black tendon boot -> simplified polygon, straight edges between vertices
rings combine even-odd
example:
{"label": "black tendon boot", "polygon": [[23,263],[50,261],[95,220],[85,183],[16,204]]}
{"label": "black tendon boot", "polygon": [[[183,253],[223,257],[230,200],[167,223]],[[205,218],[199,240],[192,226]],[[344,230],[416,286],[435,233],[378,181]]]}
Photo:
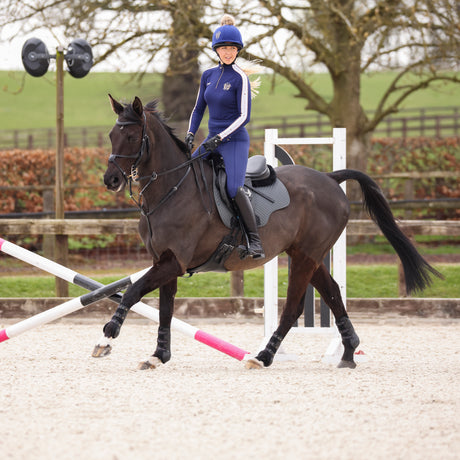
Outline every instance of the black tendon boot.
{"label": "black tendon boot", "polygon": [[264,252],[258,232],[257,225],[252,205],[242,186],[239,187],[236,195],[234,201],[237,207],[249,240],[248,255],[246,256],[256,258],[265,258]]}
{"label": "black tendon boot", "polygon": [[120,329],[125,319],[130,308],[120,303],[115,313],[112,318],[109,322],[105,324],[103,330],[105,337],[112,338],[117,338],[120,332]]}
{"label": "black tendon boot", "polygon": [[343,316],[335,321],[342,338],[342,343],[344,347],[344,352],[341,360],[338,366],[340,368],[355,368],[356,366],[354,359],[354,352],[358,346],[360,342],[359,338],[355,331],[353,326],[348,316]]}
{"label": "black tendon boot", "polygon": [[170,328],[164,327],[159,327],[158,332],[157,346],[156,350],[153,355],[154,356],[160,359],[163,364],[164,364],[171,359],[171,353],[170,349],[171,339],[171,333]]}
{"label": "black tendon boot", "polygon": [[282,342],[282,337],[275,332],[270,339],[266,346],[264,350],[261,351],[256,357],[257,360],[262,361],[265,367],[267,367],[271,365],[274,359],[274,357]]}

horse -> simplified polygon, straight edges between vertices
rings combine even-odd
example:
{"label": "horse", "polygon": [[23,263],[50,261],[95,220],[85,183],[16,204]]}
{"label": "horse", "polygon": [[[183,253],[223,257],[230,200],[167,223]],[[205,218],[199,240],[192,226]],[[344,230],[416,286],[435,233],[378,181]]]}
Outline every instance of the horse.
{"label": "horse", "polygon": [[[140,209],[139,233],[152,260],[152,266],[143,276],[126,290],[115,313],[103,329],[104,336],[109,339],[117,337],[130,308],[149,292],[159,288],[160,297],[157,345],[153,355],[139,365],[140,369],[150,369],[166,363],[171,359],[171,324],[178,278],[207,262],[229,230],[223,223],[208,187],[213,181],[213,169],[209,161],[199,157],[191,157],[185,143],[180,140],[158,111],[156,100],[143,105],[137,95],[130,104],[121,104],[109,94],[112,109],[118,117],[109,135],[112,149],[103,179],[107,190],[119,192],[128,186],[132,197]],[[376,182],[363,172],[347,169],[331,172],[322,172],[300,165],[278,166],[274,171],[289,193],[290,200],[287,206],[271,214],[267,223],[259,229],[266,259],[243,258],[236,248],[222,264],[225,271],[253,269],[282,253],[286,253],[291,260],[288,278],[287,298],[276,329],[263,349],[245,365],[250,368],[270,367],[281,343],[302,312],[307,287],[310,282],[331,310],[344,347],[338,368],[355,368],[354,352],[359,344],[359,338],[346,310],[337,284],[323,263],[324,258],[346,226],[350,213],[350,203],[339,184],[348,180],[356,180],[360,185],[366,210],[396,251],[403,266],[407,292],[420,291],[432,283],[432,275],[443,277],[440,273],[428,264],[399,227],[383,194]],[[136,198],[132,192],[133,182],[139,186]]]}

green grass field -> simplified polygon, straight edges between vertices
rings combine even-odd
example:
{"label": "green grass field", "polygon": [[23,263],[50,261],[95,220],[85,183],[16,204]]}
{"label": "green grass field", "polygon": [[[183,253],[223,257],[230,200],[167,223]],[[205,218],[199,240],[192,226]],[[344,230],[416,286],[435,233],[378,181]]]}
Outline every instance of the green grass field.
{"label": "green grass field", "polygon": [[[431,255],[439,255],[460,254],[460,237],[456,236],[451,237],[430,235],[416,235],[412,238],[418,249],[424,256]],[[395,254],[395,250],[393,248],[383,235],[378,235],[368,240],[370,241],[365,243],[347,244],[347,255],[363,254],[374,255]]]}
{"label": "green grass field", "polygon": [[[347,267],[347,297],[354,298],[398,297],[398,266],[389,264],[387,265],[351,265]],[[177,297],[230,297],[230,273],[203,273],[187,278],[179,278]],[[1,276],[0,281],[0,297],[53,297],[55,293],[55,284],[53,276]],[[435,267],[445,276],[445,280],[435,279],[433,285],[414,297],[439,298],[460,298],[460,265],[444,264]],[[263,297],[263,269],[256,269],[245,272],[245,297]],[[285,297],[287,286],[287,268],[279,268],[279,297]],[[106,285],[123,277],[121,276],[98,276],[93,278]],[[72,297],[80,296],[87,291],[70,284],[68,294]],[[157,296],[159,291],[155,291],[151,296]]]}
{"label": "green grass field", "polygon": [[[64,79],[64,115],[65,125],[70,127],[89,126],[109,126],[113,124],[113,115],[108,102],[107,94],[110,93],[118,99],[127,102],[137,95],[145,102],[155,98],[161,98],[161,74],[148,74],[140,82],[133,74],[90,72],[84,79],[76,79],[67,74]],[[19,71],[0,71],[0,125],[2,130],[14,129],[55,128],[56,102],[55,74],[50,71],[44,77],[36,78]],[[296,88],[278,75],[273,86],[271,76],[261,75],[262,83],[259,96],[253,102],[252,119],[275,116],[305,115],[306,101],[295,97],[297,93]],[[460,85],[448,84],[439,84],[434,88],[429,88],[414,94],[404,103],[403,108],[436,107],[446,107],[458,105],[460,93]],[[390,73],[379,73],[362,76],[362,103],[366,110],[375,109],[380,98],[394,75]],[[310,74],[307,79],[318,93],[328,99],[333,91],[328,74]]]}

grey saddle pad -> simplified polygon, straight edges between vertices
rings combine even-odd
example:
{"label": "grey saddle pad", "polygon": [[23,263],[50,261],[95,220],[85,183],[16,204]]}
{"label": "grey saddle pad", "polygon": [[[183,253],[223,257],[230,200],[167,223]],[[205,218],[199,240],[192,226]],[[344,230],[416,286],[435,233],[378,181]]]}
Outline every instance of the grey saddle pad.
{"label": "grey saddle pad", "polygon": [[[258,227],[263,227],[267,223],[270,216],[274,211],[287,207],[290,203],[290,196],[284,184],[277,178],[272,184],[263,186],[253,187],[251,178],[246,177],[245,184],[245,190],[248,194],[254,210]],[[232,229],[231,221],[234,214],[229,205],[227,197],[223,198],[220,191],[222,189],[226,195],[226,174],[222,171],[220,171],[214,178],[214,187],[213,185],[214,198],[221,218],[225,226]]]}

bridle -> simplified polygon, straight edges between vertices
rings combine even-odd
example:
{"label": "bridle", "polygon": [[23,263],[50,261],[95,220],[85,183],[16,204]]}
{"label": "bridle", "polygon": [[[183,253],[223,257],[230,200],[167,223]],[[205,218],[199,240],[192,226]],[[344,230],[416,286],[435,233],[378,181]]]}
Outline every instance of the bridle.
{"label": "bridle", "polygon": [[[153,172],[146,176],[139,176],[138,166],[145,155],[150,156],[150,140],[146,130],[147,120],[145,112],[143,112],[142,135],[141,145],[138,151],[135,155],[112,154],[109,157],[108,162],[114,164],[119,170],[129,187],[129,194],[132,201],[136,204],[142,215],[147,218],[150,234],[153,235],[149,217],[153,213],[176,193],[189,174],[193,163],[205,156],[209,152],[205,151],[201,152],[192,158],[190,157],[185,161],[177,166],[161,172]],[[161,199],[154,208],[150,209],[144,197],[144,193],[150,185],[160,177],[177,171],[183,168],[187,168],[184,174],[179,180]],[[127,175],[116,161],[119,158],[134,158],[134,162],[131,166],[131,170],[130,175]],[[133,182],[137,183],[148,178],[147,182],[138,193],[138,198],[135,197],[132,187]],[[117,119],[116,125],[123,127],[130,125],[138,125],[139,121],[121,121]],[[207,188],[204,172],[201,170],[205,183]]]}
{"label": "bridle", "polygon": [[[150,152],[150,141],[148,136],[146,133],[146,117],[145,112],[143,114],[144,122],[142,125],[142,139],[140,148],[135,157],[135,161],[131,166],[131,173],[128,177],[126,174],[116,161],[117,158],[132,158],[133,155],[114,154],[112,153],[109,157],[108,162],[114,164],[118,169],[122,175],[125,181],[130,185],[132,181],[136,182],[139,180],[138,171],[138,166],[141,161],[145,151],[149,156]],[[117,119],[115,124],[122,127],[129,125],[135,125],[139,123],[135,121],[121,121]]]}

